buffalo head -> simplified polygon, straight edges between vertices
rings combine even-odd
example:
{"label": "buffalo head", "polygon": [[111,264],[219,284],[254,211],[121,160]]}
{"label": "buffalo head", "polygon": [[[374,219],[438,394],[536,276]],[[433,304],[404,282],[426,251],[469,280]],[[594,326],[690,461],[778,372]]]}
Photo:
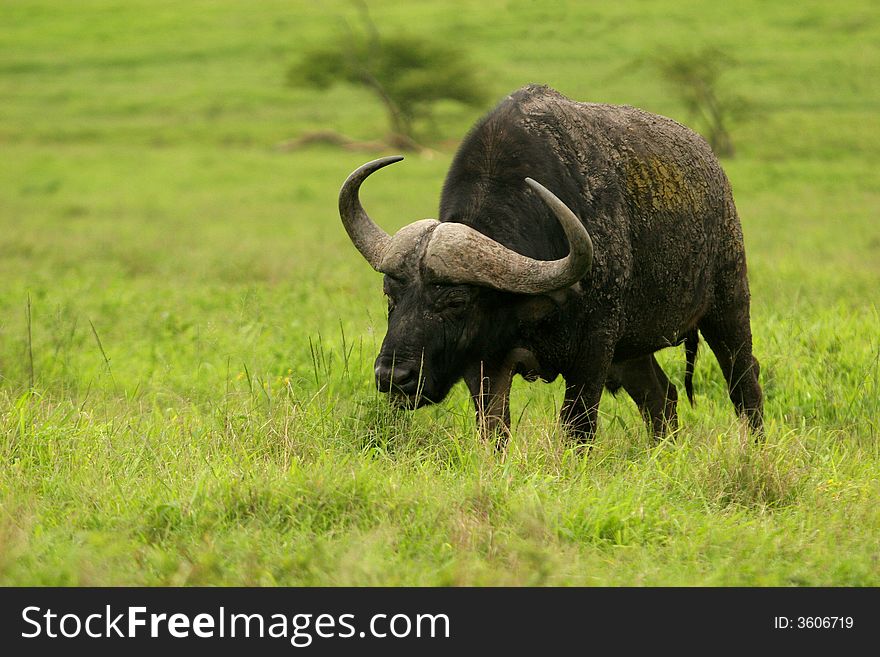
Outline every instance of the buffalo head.
{"label": "buffalo head", "polygon": [[340,216],[351,241],[373,268],[385,275],[384,290],[388,300],[388,330],[375,363],[376,384],[381,391],[391,393],[394,400],[410,408],[441,401],[470,364],[509,348],[517,325],[517,312],[523,302],[573,286],[590,271],[593,249],[589,234],[575,214],[553,193],[529,177],[522,182],[538,195],[559,221],[569,242],[569,255],[556,261],[535,260],[513,251],[465,224],[425,219],[411,223],[390,237],[370,219],[359,200],[359,189],[364,180],[378,169],[401,160],[400,155],[371,161],[354,171],[343,184],[339,197]]}

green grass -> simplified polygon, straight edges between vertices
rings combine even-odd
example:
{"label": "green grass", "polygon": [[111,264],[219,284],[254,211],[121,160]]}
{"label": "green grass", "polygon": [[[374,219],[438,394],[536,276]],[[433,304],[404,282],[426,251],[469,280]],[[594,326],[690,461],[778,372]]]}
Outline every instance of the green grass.
{"label": "green grass", "polygon": [[[766,396],[767,439],[754,445],[735,420],[715,358],[703,351],[696,370],[697,407],[680,406],[682,429],[674,442],[652,444],[632,403],[624,397],[603,399],[600,433],[589,456],[568,448],[556,424],[561,385],[514,383],[515,436],[505,457],[477,439],[466,392],[460,385],[444,404],[412,414],[393,413],[371,387],[371,367],[385,324],[380,281],[348,242],[335,210],[338,187],[353,168],[373,155],[320,147],[284,154],[274,144],[309,130],[333,128],[359,139],[375,139],[387,128],[380,108],[365,93],[341,86],[325,94],[284,87],[284,71],[304,48],[337,35],[340,15],[355,19],[351,3],[4,2],[0,10],[0,519],[0,584],[559,585],[880,585],[880,309],[880,124],[880,15],[873,2],[571,3],[370,2],[378,25],[460,42],[497,98],[526,82],[545,82],[578,99],[628,103],[687,121],[687,115],[650,68],[631,64],[669,47],[719,45],[741,62],[725,79],[760,112],[732,130],[739,157],[725,163],[744,222],[753,298],[753,328]],[[432,158],[415,156],[371,179],[363,194],[370,211],[388,230],[434,214],[454,145],[479,113],[447,104],[438,115]],[[682,350],[667,350],[660,360],[679,387],[684,373]]]}

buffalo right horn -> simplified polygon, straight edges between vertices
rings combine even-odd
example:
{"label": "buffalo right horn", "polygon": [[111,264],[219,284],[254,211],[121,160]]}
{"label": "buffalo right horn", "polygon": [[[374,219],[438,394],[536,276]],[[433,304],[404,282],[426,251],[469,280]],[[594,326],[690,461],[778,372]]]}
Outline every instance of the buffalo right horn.
{"label": "buffalo right horn", "polygon": [[339,194],[339,212],[344,226],[353,244],[372,267],[378,271],[383,257],[391,242],[391,237],[371,220],[359,200],[359,189],[365,179],[379,169],[402,160],[404,156],[389,156],[366,163],[351,173],[344,183]]}
{"label": "buffalo right horn", "polygon": [[538,260],[522,255],[464,224],[449,222],[440,223],[434,231],[426,250],[425,266],[435,279],[453,283],[478,285],[520,294],[543,294],[568,287],[579,281],[590,272],[593,258],[593,245],[587,229],[571,209],[551,191],[531,178],[526,178],[525,182],[551,211],[559,222],[567,238],[570,250],[568,255],[560,259],[550,261]]}

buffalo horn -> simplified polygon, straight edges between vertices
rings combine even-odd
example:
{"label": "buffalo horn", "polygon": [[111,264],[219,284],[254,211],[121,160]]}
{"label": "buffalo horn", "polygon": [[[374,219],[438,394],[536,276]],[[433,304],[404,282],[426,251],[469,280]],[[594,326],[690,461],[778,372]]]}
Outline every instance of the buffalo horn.
{"label": "buffalo horn", "polygon": [[536,260],[513,251],[466,225],[448,222],[440,223],[434,231],[425,253],[425,265],[435,278],[451,283],[480,285],[520,294],[541,294],[569,287],[588,274],[592,266],[593,246],[587,230],[570,208],[544,186],[530,178],[525,178],[526,182],[552,211],[559,221],[568,239],[570,251],[566,257],[551,261]]}
{"label": "buffalo horn", "polygon": [[378,270],[383,256],[391,242],[391,237],[373,222],[364,209],[359,199],[359,188],[367,177],[379,169],[402,160],[403,156],[389,156],[366,163],[351,173],[344,183],[339,194],[339,212],[344,226],[353,244],[373,268]]}
{"label": "buffalo horn", "polygon": [[403,228],[398,234],[398,244],[371,220],[361,205],[358,194],[360,186],[367,177],[378,169],[401,160],[402,156],[391,156],[375,160],[361,166],[351,174],[342,186],[339,197],[339,210],[345,229],[355,246],[375,270],[385,272],[401,258],[397,250],[413,248],[422,235],[430,234],[424,256],[425,269],[435,280],[446,283],[478,285],[519,294],[541,294],[569,287],[588,274],[592,265],[593,245],[586,228],[568,206],[541,184],[530,178],[524,180],[557,217],[566,235],[569,245],[569,255],[554,261],[536,260],[515,252],[465,224],[424,220]]}

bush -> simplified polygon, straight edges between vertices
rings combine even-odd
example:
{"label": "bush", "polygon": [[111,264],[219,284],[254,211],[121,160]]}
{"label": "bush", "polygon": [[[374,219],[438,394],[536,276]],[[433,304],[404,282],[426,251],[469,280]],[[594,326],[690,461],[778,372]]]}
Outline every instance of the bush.
{"label": "bush", "polygon": [[454,47],[422,37],[399,34],[391,36],[381,36],[364,9],[362,13],[365,29],[362,35],[350,30],[331,45],[319,47],[305,53],[302,60],[288,69],[287,82],[293,86],[307,86],[322,90],[341,82],[366,88],[381,102],[388,116],[391,132],[389,141],[400,147],[415,147],[415,125],[432,121],[433,107],[438,101],[449,100],[472,106],[481,106],[486,100],[486,91],[477,79],[473,68],[463,54],[460,46]]}
{"label": "bush", "polygon": [[728,127],[730,123],[746,116],[751,106],[744,98],[721,89],[720,78],[735,62],[729,55],[713,47],[706,47],[694,52],[672,52],[659,57],[653,62],[661,75],[679,97],[690,114],[690,120],[698,125],[715,153],[721,157],[733,157],[735,151]]}

